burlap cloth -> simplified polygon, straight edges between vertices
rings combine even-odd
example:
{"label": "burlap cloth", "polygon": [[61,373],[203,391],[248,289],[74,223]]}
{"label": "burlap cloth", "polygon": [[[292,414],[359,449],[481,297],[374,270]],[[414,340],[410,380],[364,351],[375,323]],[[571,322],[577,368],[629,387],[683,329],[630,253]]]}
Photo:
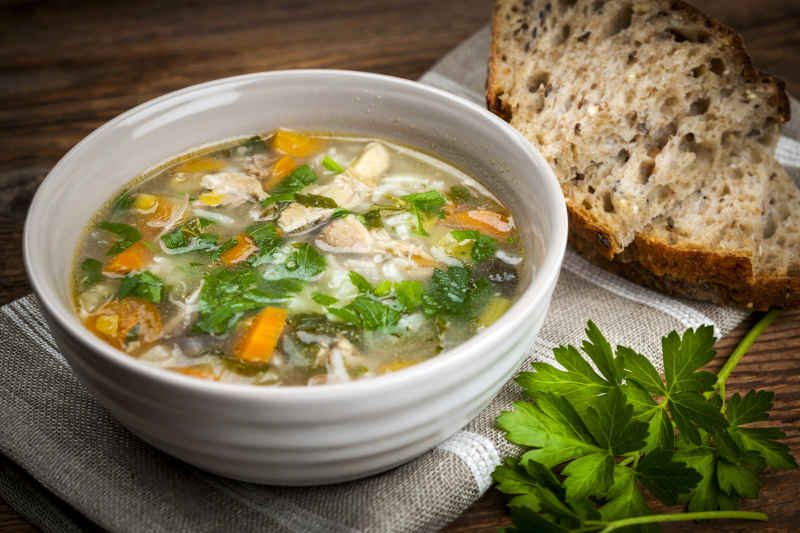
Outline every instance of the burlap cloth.
{"label": "burlap cloth", "polygon": [[[312,488],[274,488],[238,482],[210,475],[172,458],[140,441],[112,418],[81,385],[57,350],[33,296],[28,296],[0,308],[0,453],[0,497],[45,531],[77,531],[98,526],[113,531],[175,532],[230,531],[344,532],[423,531],[437,530],[459,515],[491,486],[490,473],[503,455],[515,452],[493,425],[494,418],[520,396],[517,386],[510,382],[475,420],[442,444],[412,462],[381,475],[341,485]],[[568,250],[549,314],[536,345],[529,348],[530,360],[550,360],[553,345],[581,342],[586,319],[592,318],[615,343],[635,346],[660,368],[659,337],[669,331],[711,323],[722,337],[747,316],[744,311],[666,297],[599,270]],[[421,81],[481,103],[490,31],[484,28],[441,60]],[[800,124],[797,120],[787,126],[777,152],[782,163],[793,168],[800,165]],[[794,117],[800,116],[797,102],[793,102]]]}

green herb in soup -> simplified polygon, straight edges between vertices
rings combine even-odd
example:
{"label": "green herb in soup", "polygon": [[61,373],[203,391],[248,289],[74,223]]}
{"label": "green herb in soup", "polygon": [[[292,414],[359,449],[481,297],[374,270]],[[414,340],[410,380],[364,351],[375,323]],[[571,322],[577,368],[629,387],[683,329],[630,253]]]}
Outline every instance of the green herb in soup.
{"label": "green herb in soup", "polygon": [[327,136],[282,130],[221,145],[198,155],[177,160],[127,187],[98,214],[79,244],[73,276],[77,312],[93,334],[147,363],[202,379],[259,385],[316,385],[361,379],[405,368],[460,344],[497,320],[517,298],[523,253],[512,216],[501,202],[470,176],[428,155],[380,140]]}

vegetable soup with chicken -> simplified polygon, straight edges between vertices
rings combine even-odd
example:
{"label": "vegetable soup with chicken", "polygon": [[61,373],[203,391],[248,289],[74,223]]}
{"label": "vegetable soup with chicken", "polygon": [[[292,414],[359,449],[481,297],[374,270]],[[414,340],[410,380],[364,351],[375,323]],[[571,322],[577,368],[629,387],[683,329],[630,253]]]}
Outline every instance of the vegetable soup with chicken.
{"label": "vegetable soup with chicken", "polygon": [[525,258],[512,215],[503,203],[472,177],[430,154],[384,140],[281,130],[221,144],[175,160],[137,179],[96,215],[78,245],[74,273],[74,307],[87,328],[104,341],[147,363],[201,379],[266,386],[341,383],[391,372],[419,363],[469,339],[502,315],[517,297],[520,268]]}

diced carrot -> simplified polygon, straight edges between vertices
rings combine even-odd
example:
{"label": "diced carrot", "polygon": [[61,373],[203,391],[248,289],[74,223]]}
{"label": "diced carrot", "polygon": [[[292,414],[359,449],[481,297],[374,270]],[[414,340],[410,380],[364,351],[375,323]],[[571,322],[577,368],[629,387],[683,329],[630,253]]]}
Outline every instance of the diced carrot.
{"label": "diced carrot", "polygon": [[210,364],[201,364],[182,367],[172,367],[170,370],[192,377],[209,380],[218,381],[219,377],[214,373],[213,368]]}
{"label": "diced carrot", "polygon": [[246,260],[259,249],[254,240],[250,235],[244,233],[235,236],[236,244],[231,248],[222,253],[220,257],[221,262],[227,266],[237,264]]}
{"label": "diced carrot", "polygon": [[153,256],[149,249],[145,246],[144,242],[140,240],[121,252],[111,258],[106,264],[102,273],[109,275],[123,275],[143,269],[151,261]]}
{"label": "diced carrot", "polygon": [[306,157],[311,155],[320,150],[320,143],[310,137],[294,132],[283,130],[279,130],[273,138],[273,147],[282,153],[290,156],[299,157]]}
{"label": "diced carrot", "polygon": [[288,156],[282,156],[273,166],[271,175],[263,185],[264,190],[268,191],[275,187],[281,180],[292,172],[296,168],[297,164],[295,160]]}
{"label": "diced carrot", "polygon": [[187,161],[175,168],[175,171],[180,172],[209,172],[222,169],[227,166],[227,162],[211,157],[201,157]]}
{"label": "diced carrot", "polygon": [[270,361],[286,322],[287,312],[284,308],[266,307],[255,318],[251,324],[236,344],[234,350],[235,356],[242,361],[254,363],[264,363]]}
{"label": "diced carrot", "polygon": [[102,307],[95,315],[88,318],[86,322],[87,327],[99,337],[120,348],[127,342],[133,340],[128,338],[137,327],[135,339],[147,343],[153,342],[160,337],[162,326],[159,312],[156,306],[148,300],[136,297],[129,297],[122,300],[113,300]]}
{"label": "diced carrot", "polygon": [[475,230],[482,232],[493,237],[501,239],[511,236],[514,228],[513,222],[506,216],[494,211],[482,209],[475,209],[471,210],[458,212],[448,212],[444,220],[445,224],[462,229]]}

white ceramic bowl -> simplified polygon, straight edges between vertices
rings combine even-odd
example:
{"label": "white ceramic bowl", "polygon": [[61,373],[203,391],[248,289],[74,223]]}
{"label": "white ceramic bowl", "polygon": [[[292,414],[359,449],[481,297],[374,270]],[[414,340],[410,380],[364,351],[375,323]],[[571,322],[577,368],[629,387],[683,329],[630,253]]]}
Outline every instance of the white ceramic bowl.
{"label": "white ceramic bowl", "polygon": [[[297,70],[253,74],[209,82],[162,96],[118,116],[89,135],[60,160],[37,191],[26,220],[24,240],[25,267],[57,342],[75,373],[114,416],[143,439],[166,452],[206,470],[247,481],[286,485],[306,485],[338,482],[380,472],[410,460],[437,445],[472,419],[490,400],[520,365],[524,350],[534,342],[546,314],[564,253],[568,220],[556,176],[535,149],[510,126],[482,108],[450,94],[403,79],[358,72],[323,70]],[[414,367],[372,379],[329,386],[271,388],[211,383],[145,365],[89,334],[74,314],[70,299],[70,267],[78,238],[91,217],[115,191],[143,171],[188,150],[226,138],[273,130],[279,127],[349,132],[385,138],[429,151],[471,173],[507,203],[514,215],[530,258],[522,278],[523,293],[510,310],[487,330],[460,346]]]}

